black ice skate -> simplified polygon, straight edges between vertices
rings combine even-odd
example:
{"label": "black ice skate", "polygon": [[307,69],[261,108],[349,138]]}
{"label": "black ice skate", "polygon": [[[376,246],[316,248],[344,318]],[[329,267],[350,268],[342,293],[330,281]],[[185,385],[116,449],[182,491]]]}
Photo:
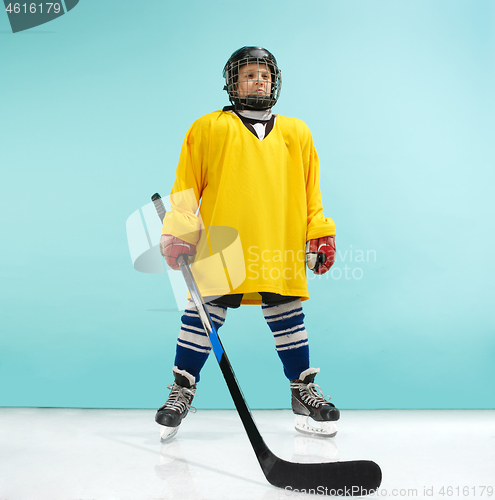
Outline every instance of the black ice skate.
{"label": "black ice skate", "polygon": [[163,442],[168,440],[175,436],[183,419],[186,417],[189,411],[196,412],[195,408],[191,406],[196,390],[195,377],[184,370],[183,371],[174,366],[173,371],[175,379],[174,384],[166,386],[171,391],[166,403],[158,410],[155,416],[155,420],[160,426],[161,441]]}
{"label": "black ice skate", "polygon": [[[321,370],[313,368],[309,368],[300,374],[300,378],[290,382],[292,397],[292,410],[296,414],[295,425],[295,429],[301,433],[325,437],[334,437],[337,433],[337,425],[334,423],[340,418],[340,412],[333,404],[329,402],[329,396],[324,398],[318,385],[314,383],[315,375]],[[312,422],[317,422],[318,426],[314,426]]]}

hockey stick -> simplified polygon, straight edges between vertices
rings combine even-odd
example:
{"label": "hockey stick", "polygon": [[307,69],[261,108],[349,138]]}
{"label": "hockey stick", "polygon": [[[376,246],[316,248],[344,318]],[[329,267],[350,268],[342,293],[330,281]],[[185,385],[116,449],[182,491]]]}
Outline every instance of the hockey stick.
{"label": "hockey stick", "polygon": [[[267,446],[259,432],[242,393],[232,368],[191,271],[187,263],[187,256],[181,254],[177,260],[193,301],[203,324],[239,415],[263,472],[268,482],[276,487],[309,492],[339,496],[360,496],[373,493],[380,485],[382,476],[380,467],[374,462],[362,460],[356,461],[321,463],[294,463],[283,460],[274,455]],[[166,212],[160,195],[156,192],[151,198],[162,222]]]}

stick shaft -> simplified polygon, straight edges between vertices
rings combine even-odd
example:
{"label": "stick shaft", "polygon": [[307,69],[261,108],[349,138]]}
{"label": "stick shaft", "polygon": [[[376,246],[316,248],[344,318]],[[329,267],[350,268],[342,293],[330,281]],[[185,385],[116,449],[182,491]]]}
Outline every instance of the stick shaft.
{"label": "stick shaft", "polygon": [[[228,358],[198,287],[191,270],[187,262],[187,255],[180,255],[177,259],[178,263],[192,299],[208,337],[236,408],[250,440],[257,455],[261,447],[266,446],[257,428],[251,413],[248,407]],[[151,197],[160,218],[163,222],[166,212],[163,202],[159,194],[156,193]]]}

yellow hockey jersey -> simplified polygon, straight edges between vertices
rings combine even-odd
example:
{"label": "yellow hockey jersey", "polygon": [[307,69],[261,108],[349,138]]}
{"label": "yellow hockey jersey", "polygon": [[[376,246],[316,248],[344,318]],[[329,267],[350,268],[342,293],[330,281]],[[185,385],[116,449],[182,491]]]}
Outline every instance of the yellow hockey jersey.
{"label": "yellow hockey jersey", "polygon": [[[206,115],[195,121],[188,131],[183,144],[171,196],[172,210],[165,215],[162,234],[171,234],[191,243],[198,244],[197,262],[215,252],[215,245],[208,238],[208,228],[217,227],[232,228],[238,236],[238,248],[242,249],[243,263],[239,275],[246,276],[239,285],[233,277],[237,273],[230,269],[229,293],[243,293],[243,304],[261,304],[261,297],[258,292],[270,292],[288,296],[297,296],[305,300],[309,298],[304,257],[306,240],[335,234],[335,225],[332,219],[324,218],[319,183],[319,162],[310,131],[306,124],[298,119],[277,115],[273,129],[263,140],[259,140],[234,113],[221,110]],[[225,295],[217,286],[203,283],[201,289],[204,296]],[[223,267],[228,267],[223,257]]]}

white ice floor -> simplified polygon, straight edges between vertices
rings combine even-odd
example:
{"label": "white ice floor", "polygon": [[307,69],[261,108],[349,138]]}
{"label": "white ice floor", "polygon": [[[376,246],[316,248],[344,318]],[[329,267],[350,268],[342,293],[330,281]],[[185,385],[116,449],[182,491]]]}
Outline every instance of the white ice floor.
{"label": "white ice floor", "polygon": [[[263,476],[236,412],[204,410],[188,416],[176,438],[168,444],[161,445],[153,410],[105,410],[0,408],[0,500],[120,500],[261,499],[265,500],[318,497],[292,493],[270,486]],[[380,498],[495,498],[495,410],[401,411],[343,411],[339,426],[339,434],[333,439],[309,438],[295,432],[292,427],[293,415],[289,410],[275,411],[255,411],[254,416],[265,441],[276,455],[289,461],[310,462],[361,459],[371,459],[379,463],[383,472],[382,488],[374,496]]]}

